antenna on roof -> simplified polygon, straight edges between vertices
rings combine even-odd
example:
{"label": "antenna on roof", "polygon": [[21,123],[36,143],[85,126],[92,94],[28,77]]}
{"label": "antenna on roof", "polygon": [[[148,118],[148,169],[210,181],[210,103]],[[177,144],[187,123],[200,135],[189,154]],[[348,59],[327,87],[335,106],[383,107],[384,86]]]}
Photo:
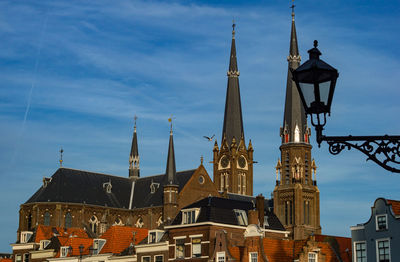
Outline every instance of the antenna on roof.
{"label": "antenna on roof", "polygon": [[63,150],[62,146],[59,152],[60,152],[60,158],[59,163],[60,161],[60,167],[62,167],[63,159],[62,160],[64,150]]}

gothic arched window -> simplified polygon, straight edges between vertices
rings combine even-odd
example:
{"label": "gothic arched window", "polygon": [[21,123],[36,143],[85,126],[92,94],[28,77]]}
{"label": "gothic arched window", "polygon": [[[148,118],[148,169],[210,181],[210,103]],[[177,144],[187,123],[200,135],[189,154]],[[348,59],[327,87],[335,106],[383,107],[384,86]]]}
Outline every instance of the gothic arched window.
{"label": "gothic arched window", "polygon": [[32,226],[32,217],[31,213],[29,213],[27,219],[27,224],[28,230],[30,230]]}
{"label": "gothic arched window", "polygon": [[97,226],[99,222],[96,216],[94,214],[89,221],[90,226],[93,233],[97,233]]}
{"label": "gothic arched window", "polygon": [[49,226],[50,224],[50,213],[46,211],[44,215],[44,224],[45,226]]}
{"label": "gothic arched window", "polygon": [[144,223],[142,218],[140,216],[135,224],[136,227],[141,228],[143,227]]}
{"label": "gothic arched window", "polygon": [[71,213],[67,212],[69,213],[66,213],[65,218],[65,228],[69,228],[72,227],[72,217]]}

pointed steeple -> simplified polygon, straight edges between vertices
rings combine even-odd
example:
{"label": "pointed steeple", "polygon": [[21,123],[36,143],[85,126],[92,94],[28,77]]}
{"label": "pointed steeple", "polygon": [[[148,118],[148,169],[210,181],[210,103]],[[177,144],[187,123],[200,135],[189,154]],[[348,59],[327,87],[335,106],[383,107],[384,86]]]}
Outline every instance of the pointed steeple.
{"label": "pointed steeple", "polygon": [[307,122],[305,113],[295,84],[292,78],[291,70],[295,70],[300,64],[301,57],[299,56],[297,37],[296,33],[295,20],[294,5],[292,5],[292,21],[290,41],[290,47],[288,59],[288,70],[287,79],[286,94],[283,126],[281,130],[282,143],[299,142],[308,142],[308,137]]}
{"label": "pointed steeple", "polygon": [[230,145],[234,136],[237,141],[243,136],[244,137],[241,104],[240,96],[239,81],[238,77],[240,73],[239,72],[237,64],[236,52],[235,39],[235,23],[233,23],[231,48],[230,57],[229,70],[227,73],[228,79],[227,88],[225,109],[223,129],[222,136],[222,141],[226,138],[228,145]]}
{"label": "pointed steeple", "polygon": [[175,161],[174,148],[173,137],[172,124],[172,120],[170,119],[168,120],[171,122],[171,126],[169,142],[168,153],[166,171],[166,175],[167,183],[170,184],[177,185],[178,183],[176,177],[176,168]]}
{"label": "pointed steeple", "polygon": [[129,158],[129,177],[132,178],[138,178],[140,177],[139,160],[138,145],[137,141],[136,122],[137,118],[135,115],[134,122],[135,120],[134,126],[134,130],[132,142],[130,155]]}

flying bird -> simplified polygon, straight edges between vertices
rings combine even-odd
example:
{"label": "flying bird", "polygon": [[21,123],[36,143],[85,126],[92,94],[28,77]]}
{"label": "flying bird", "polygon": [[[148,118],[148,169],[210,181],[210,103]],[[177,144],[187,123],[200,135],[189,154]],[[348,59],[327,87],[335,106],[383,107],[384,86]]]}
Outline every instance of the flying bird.
{"label": "flying bird", "polygon": [[212,141],[215,136],[215,133],[214,135],[210,137],[206,136],[202,136],[209,141]]}

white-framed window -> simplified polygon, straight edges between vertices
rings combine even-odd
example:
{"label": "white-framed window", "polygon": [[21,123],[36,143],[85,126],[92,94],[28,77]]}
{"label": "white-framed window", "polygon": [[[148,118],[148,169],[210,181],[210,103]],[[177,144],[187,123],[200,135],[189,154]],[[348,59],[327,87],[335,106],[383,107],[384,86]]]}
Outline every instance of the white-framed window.
{"label": "white-framed window", "polygon": [[89,221],[90,227],[93,233],[97,233],[97,227],[99,223],[99,222],[96,216],[94,214],[90,219]]}
{"label": "white-framed window", "polygon": [[20,254],[16,254],[18,255],[15,255],[15,262],[21,262],[22,260],[22,256]]}
{"label": "white-framed window", "polygon": [[33,235],[33,232],[29,231],[23,231],[21,232],[20,243],[27,243],[32,235]]}
{"label": "white-framed window", "polygon": [[355,250],[354,257],[354,261],[357,262],[366,262],[367,260],[366,246],[366,242],[364,241],[362,242],[354,242],[354,252]]}
{"label": "white-framed window", "polygon": [[143,256],[141,259],[142,262],[151,262],[151,257],[149,256]]}
{"label": "white-framed window", "polygon": [[150,230],[148,234],[148,243],[156,243],[160,241],[163,235],[164,231],[160,230]]}
{"label": "white-framed window", "polygon": [[42,250],[43,250],[50,244],[50,240],[40,240],[40,245],[39,249]]}
{"label": "white-framed window", "polygon": [[225,262],[225,252],[217,252],[217,257],[216,262]]}
{"label": "white-framed window", "polygon": [[376,240],[376,245],[377,253],[376,251],[377,257],[377,261],[380,262],[389,262],[391,261],[390,256],[390,240],[388,239],[378,239],[380,240]]}
{"label": "white-framed window", "polygon": [[106,241],[105,239],[94,239],[93,242],[93,255],[95,255],[99,254],[99,253],[103,247],[105,245]]}
{"label": "white-framed window", "polygon": [[388,229],[387,220],[387,215],[385,214],[383,215],[377,215],[376,218],[376,228],[377,232],[379,230],[384,230]]}
{"label": "white-framed window", "polygon": [[155,262],[163,262],[163,255],[156,255],[155,258]]}
{"label": "white-framed window", "polygon": [[192,257],[201,257],[201,238],[193,238],[192,241]]}
{"label": "white-framed window", "polygon": [[69,252],[69,247],[67,246],[62,246],[60,249],[60,257],[67,257]]}
{"label": "white-framed window", "polygon": [[308,262],[315,262],[319,261],[317,259],[317,253],[313,252],[309,252],[308,255]]}
{"label": "white-framed window", "polygon": [[178,258],[184,258],[185,256],[185,239],[176,239],[176,240],[175,257]]}
{"label": "white-framed window", "polygon": [[198,215],[200,210],[199,208],[194,208],[196,209],[190,209],[182,210],[182,224],[192,224],[196,222],[197,218]]}
{"label": "white-framed window", "polygon": [[249,257],[249,262],[258,262],[258,253],[256,252],[250,252]]}
{"label": "white-framed window", "polygon": [[243,210],[238,209],[234,209],[235,214],[239,225],[242,225],[247,226],[248,224],[247,215],[245,211]]}

